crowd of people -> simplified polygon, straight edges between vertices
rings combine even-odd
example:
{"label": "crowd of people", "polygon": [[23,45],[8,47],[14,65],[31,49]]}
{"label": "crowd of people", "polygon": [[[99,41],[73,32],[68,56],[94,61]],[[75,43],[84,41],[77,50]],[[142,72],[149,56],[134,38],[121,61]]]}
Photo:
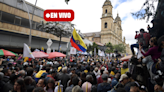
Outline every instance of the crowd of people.
{"label": "crowd of people", "polygon": [[[164,92],[164,48],[164,36],[159,36],[159,34],[155,34],[154,31],[157,27],[156,22],[158,22],[156,19],[151,22],[154,24],[152,28],[148,27],[149,32],[145,32],[144,29],[140,29],[140,33],[136,32],[135,39],[139,40],[136,44],[132,44],[131,47],[133,56],[130,60],[126,62],[120,61],[120,57],[111,57],[87,56],[81,55],[79,56],[73,55],[63,58],[61,57],[53,59],[39,58],[34,59],[30,59],[26,61],[22,60],[24,59],[21,54],[17,57],[0,57],[0,92]],[[138,48],[138,51],[135,55],[134,47]]]}
{"label": "crowd of people", "polygon": [[[29,61],[24,62],[23,59],[17,60],[14,58],[3,57],[0,61],[0,91],[3,92],[109,92],[137,92],[139,91],[144,92],[148,92],[145,86],[140,84],[136,81],[132,79],[132,76],[128,68],[128,63],[124,62],[121,69],[121,62],[117,62],[119,61],[119,59],[113,58],[109,59],[105,59],[98,57],[79,56],[79,57],[72,56],[70,60],[70,57],[66,58],[58,58],[57,60],[41,59],[36,59]],[[82,57],[85,60],[81,61]]]}

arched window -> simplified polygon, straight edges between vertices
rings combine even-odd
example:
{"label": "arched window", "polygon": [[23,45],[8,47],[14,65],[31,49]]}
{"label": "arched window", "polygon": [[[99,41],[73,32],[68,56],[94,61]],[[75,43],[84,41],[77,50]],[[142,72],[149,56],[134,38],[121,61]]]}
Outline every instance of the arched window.
{"label": "arched window", "polygon": [[106,21],[104,27],[107,28],[107,24]]}
{"label": "arched window", "polygon": [[107,13],[107,9],[106,8],[105,13]]}

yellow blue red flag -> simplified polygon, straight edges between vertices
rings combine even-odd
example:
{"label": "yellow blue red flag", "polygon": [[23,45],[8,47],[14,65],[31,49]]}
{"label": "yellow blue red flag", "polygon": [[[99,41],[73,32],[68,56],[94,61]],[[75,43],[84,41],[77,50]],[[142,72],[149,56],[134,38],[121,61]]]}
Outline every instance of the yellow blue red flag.
{"label": "yellow blue red flag", "polygon": [[75,29],[74,28],[71,39],[70,41],[72,46],[78,50],[84,52],[86,51],[87,47],[82,39],[78,33],[77,33]]}

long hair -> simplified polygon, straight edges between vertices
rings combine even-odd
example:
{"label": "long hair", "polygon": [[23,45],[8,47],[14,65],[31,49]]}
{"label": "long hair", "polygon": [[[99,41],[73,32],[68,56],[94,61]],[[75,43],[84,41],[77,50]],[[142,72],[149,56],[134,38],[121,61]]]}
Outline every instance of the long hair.
{"label": "long hair", "polygon": [[153,37],[149,40],[153,43],[155,43],[153,44],[157,46],[158,44],[157,45],[157,41],[156,37]]}
{"label": "long hair", "polygon": [[74,77],[78,77],[77,76],[76,74],[72,74],[71,77],[70,81],[69,86],[73,84],[72,78],[73,79]]}
{"label": "long hair", "polygon": [[55,86],[55,81],[54,80],[50,78],[47,83],[46,89],[48,92],[49,86],[48,88],[48,83],[52,83],[53,85],[53,89],[52,87],[53,92],[54,92]]}
{"label": "long hair", "polygon": [[21,86],[20,89],[21,87],[21,92],[25,92],[26,91],[25,84],[23,79],[18,79],[16,82]]}

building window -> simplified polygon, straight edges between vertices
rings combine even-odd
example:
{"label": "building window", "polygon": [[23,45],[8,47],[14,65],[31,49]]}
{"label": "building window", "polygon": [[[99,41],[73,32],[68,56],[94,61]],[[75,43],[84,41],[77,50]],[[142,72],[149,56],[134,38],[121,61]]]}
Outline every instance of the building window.
{"label": "building window", "polygon": [[15,15],[14,24],[21,25],[21,18],[16,16]]}
{"label": "building window", "polygon": [[2,19],[1,20],[6,22],[13,23],[14,23],[15,16],[11,14],[3,12],[2,13]]}
{"label": "building window", "polygon": [[33,21],[32,24],[32,29],[36,29],[36,22]]}
{"label": "building window", "polygon": [[105,23],[104,27],[107,28],[107,23]]}
{"label": "building window", "polygon": [[27,19],[22,19],[21,24],[22,26],[30,28],[29,20]]}
{"label": "building window", "polygon": [[0,19],[1,21],[2,14],[1,10],[0,13]]}
{"label": "building window", "polygon": [[92,41],[94,41],[94,38],[92,38]]}
{"label": "building window", "polygon": [[107,9],[106,8],[105,13],[107,13]]}

